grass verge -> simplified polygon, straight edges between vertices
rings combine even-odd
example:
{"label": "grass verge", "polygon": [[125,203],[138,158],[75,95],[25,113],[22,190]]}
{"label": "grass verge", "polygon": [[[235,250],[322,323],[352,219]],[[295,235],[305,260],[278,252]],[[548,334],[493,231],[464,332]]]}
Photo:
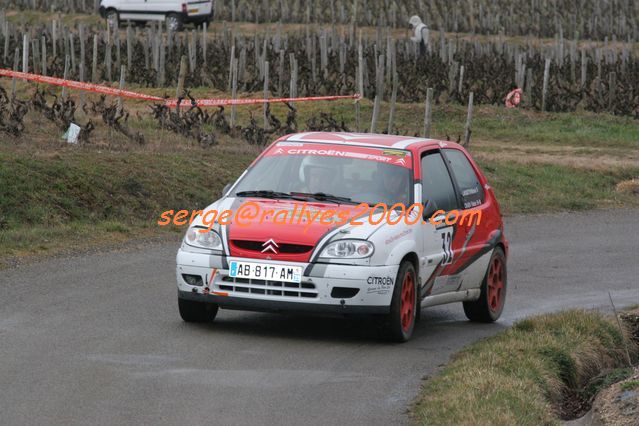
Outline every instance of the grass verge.
{"label": "grass verge", "polygon": [[[560,313],[543,315],[519,321],[511,328],[494,336],[475,343],[458,353],[437,377],[425,383],[412,410],[413,422],[421,424],[455,424],[462,425],[491,424],[495,425],[526,424],[534,425],[559,423],[566,400],[580,394],[594,393],[586,387],[604,371],[622,366],[625,362],[622,335],[613,320],[599,313],[580,310],[572,310]],[[602,385],[611,382],[609,378],[601,380]],[[624,373],[617,370],[616,375],[623,378]],[[633,346],[634,356],[638,346]]]}

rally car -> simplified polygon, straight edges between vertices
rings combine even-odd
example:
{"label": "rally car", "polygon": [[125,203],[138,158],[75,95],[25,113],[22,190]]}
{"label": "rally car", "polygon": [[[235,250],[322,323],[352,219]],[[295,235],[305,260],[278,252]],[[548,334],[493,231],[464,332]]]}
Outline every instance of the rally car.
{"label": "rally car", "polygon": [[[202,211],[231,211],[239,214],[231,221],[206,221],[202,213],[193,220],[177,254],[177,279],[179,312],[184,322],[212,321],[220,308],[278,312],[285,311],[372,315],[383,332],[394,341],[406,341],[411,337],[422,307],[462,301],[466,316],[472,321],[491,322],[497,320],[503,310],[507,284],[506,262],[508,251],[499,205],[484,175],[463,147],[455,143],[421,138],[368,134],[311,132],[285,136],[272,143],[233,184],[226,185],[221,198]],[[342,220],[318,220],[298,210],[301,203],[307,211],[331,211]],[[403,212],[402,206],[423,206],[417,219],[413,209],[398,221]],[[472,211],[474,220],[455,221],[456,217]],[[266,213],[255,215],[244,212],[247,206]],[[367,211],[360,209],[361,202],[374,207]],[[283,211],[279,224],[276,216]]]}

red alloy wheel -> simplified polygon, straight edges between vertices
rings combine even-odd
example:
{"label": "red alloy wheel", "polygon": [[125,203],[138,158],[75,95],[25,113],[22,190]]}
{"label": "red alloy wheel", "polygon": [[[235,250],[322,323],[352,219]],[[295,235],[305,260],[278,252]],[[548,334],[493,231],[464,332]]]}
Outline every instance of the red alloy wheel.
{"label": "red alloy wheel", "polygon": [[403,331],[408,332],[414,320],[415,300],[415,287],[413,278],[410,273],[406,273],[404,279],[402,289],[400,314],[401,312],[401,322]]}
{"label": "red alloy wheel", "polygon": [[498,312],[503,302],[504,284],[504,270],[501,258],[495,257],[491,263],[487,281],[488,287],[488,305],[491,311]]}

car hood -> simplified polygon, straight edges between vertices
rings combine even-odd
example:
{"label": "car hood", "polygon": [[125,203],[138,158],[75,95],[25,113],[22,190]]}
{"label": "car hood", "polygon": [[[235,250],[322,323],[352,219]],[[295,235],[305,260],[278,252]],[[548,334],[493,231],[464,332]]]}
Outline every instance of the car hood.
{"label": "car hood", "polygon": [[[213,204],[204,211],[212,209],[221,212],[228,209],[234,212],[232,223],[218,227],[230,255],[240,257],[289,261],[308,262],[317,246],[326,242],[332,236],[340,231],[349,238],[366,239],[376,227],[368,223],[367,216],[357,220],[363,224],[354,226],[347,222],[363,213],[368,214],[360,207],[350,204],[340,204],[252,198],[234,198],[228,197]],[[200,215],[199,224],[206,227],[201,221]]]}

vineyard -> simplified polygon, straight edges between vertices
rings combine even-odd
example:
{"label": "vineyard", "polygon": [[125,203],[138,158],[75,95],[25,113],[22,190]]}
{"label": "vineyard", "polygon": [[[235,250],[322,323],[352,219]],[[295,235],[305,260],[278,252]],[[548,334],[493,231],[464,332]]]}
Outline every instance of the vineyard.
{"label": "vineyard", "polygon": [[[531,35],[537,37],[552,37],[560,33],[576,37],[599,40],[610,39],[637,40],[639,36],[639,4],[631,0],[577,0],[573,1],[557,0],[423,0],[232,0],[214,2],[215,19],[233,22],[272,22],[318,24],[355,24],[364,26],[405,27],[410,16],[416,14],[426,19],[433,29],[451,32],[461,32],[481,34]],[[98,10],[99,0],[1,0],[0,5],[4,9],[37,10],[49,12],[78,13],[94,13]]]}
{"label": "vineyard", "polygon": [[[637,6],[628,1],[595,2],[583,0],[575,11],[555,1],[535,0],[515,9],[512,2],[454,2],[460,7],[451,7],[450,2],[371,1],[341,2],[263,2],[215,2],[218,19],[280,22],[264,31],[248,33],[229,23],[174,33],[157,24],[141,27],[123,23],[118,30],[79,21],[67,26],[59,17],[28,25],[7,11],[0,12],[0,68],[101,84],[162,89],[167,97],[175,93],[185,100],[181,112],[158,104],[145,113],[162,127],[207,146],[216,145],[216,132],[241,136],[250,144],[263,145],[270,135],[303,130],[364,130],[406,133],[392,123],[395,103],[423,103],[427,98],[437,105],[454,104],[503,105],[505,95],[515,86],[523,89],[523,108],[552,112],[593,111],[639,118],[639,61],[635,52]],[[361,94],[375,103],[371,118],[361,117],[358,104],[354,123],[346,123],[326,112],[313,117],[300,127],[296,120],[296,107],[289,103],[286,117],[275,118],[266,106],[261,121],[253,118],[243,127],[236,121],[236,107],[209,112],[193,106],[195,100],[188,90],[202,88],[237,96],[284,97]],[[64,91],[62,98],[47,90],[32,91],[31,99],[17,99],[14,80],[0,98],[0,124],[6,133],[21,134],[22,119],[29,109],[41,112],[62,129],[77,121],[75,114],[78,110],[95,117],[133,141],[144,144],[144,136],[126,126],[130,114],[112,99],[70,99]],[[5,7],[67,12],[92,12],[98,1],[4,1]],[[410,30],[400,31],[412,11],[419,11],[435,29],[423,47],[410,40]],[[391,119],[387,127],[378,123],[381,102],[389,102]],[[96,123],[90,120],[80,127],[86,141]],[[313,23],[283,30],[285,22]],[[584,41],[576,37],[604,38],[604,42]],[[554,36],[553,40],[541,40],[536,36]],[[524,38],[507,37],[526,33]]]}

